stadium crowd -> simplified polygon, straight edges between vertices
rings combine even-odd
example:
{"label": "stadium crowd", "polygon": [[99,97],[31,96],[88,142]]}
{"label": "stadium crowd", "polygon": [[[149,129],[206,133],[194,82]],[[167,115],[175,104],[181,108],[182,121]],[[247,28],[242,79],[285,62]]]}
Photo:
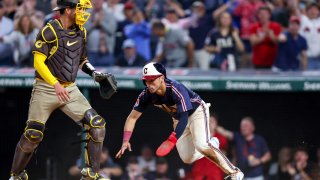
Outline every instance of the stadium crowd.
{"label": "stadium crowd", "polygon": [[[231,157],[233,162],[244,171],[246,180],[320,180],[320,147],[316,150],[315,161],[310,161],[308,149],[304,147],[294,147],[284,146],[280,148],[277,157],[271,158],[271,154],[267,142],[260,134],[255,132],[255,127],[254,120],[250,117],[245,117],[241,120],[240,125],[239,132],[234,132],[227,130],[219,125],[217,116],[214,113],[210,118],[210,129],[212,136],[217,137],[220,142],[220,148],[222,152]],[[101,154],[101,168],[100,173],[112,179],[131,180],[223,180],[225,176],[224,172],[217,166],[204,157],[192,164],[173,168],[170,163],[170,158],[162,157],[156,157],[152,148],[148,145],[144,145],[137,156],[132,155],[128,157],[126,163],[121,165],[117,164],[109,154],[106,147]],[[79,179],[81,175],[80,171],[82,167],[80,158],[75,164],[69,168],[69,174],[71,179]]]}
{"label": "stadium crowd", "polygon": [[[93,8],[89,10],[91,14],[90,20],[86,23],[88,56],[91,63],[95,66],[102,66],[141,67],[149,61],[156,61],[164,64],[168,67],[189,67],[207,70],[213,68],[225,71],[234,71],[238,69],[266,69],[274,71],[287,71],[316,70],[320,69],[320,8],[318,1],[304,0],[205,0],[201,1],[185,0],[92,0]],[[313,164],[309,160],[309,155],[307,149],[284,147],[279,150],[279,156],[272,158],[266,141],[254,132],[254,124],[252,118],[244,118],[241,123],[239,132],[231,132],[217,125],[216,117],[212,117],[212,134],[219,138],[221,149],[228,153],[245,173],[248,179],[257,180],[265,178],[279,180],[299,180],[320,179],[320,147],[315,156],[317,160]],[[38,32],[48,21],[55,19],[59,16],[58,12],[46,12],[36,9],[38,3],[46,3],[39,0],[0,0],[0,66],[33,67],[33,58],[31,50]],[[121,179],[175,179],[179,176],[184,179],[223,179],[223,173],[203,159],[195,163],[190,170],[176,172],[169,172],[170,166],[165,158],[155,158],[148,147],[144,147],[141,153],[141,157],[130,157],[124,171],[113,162],[108,155],[103,158],[107,167],[103,169],[108,176],[115,176]],[[70,175],[77,176],[77,166],[69,169]],[[233,141],[232,152],[228,146],[228,140]],[[51,8],[56,6],[55,0],[51,0]]]}
{"label": "stadium crowd", "polygon": [[[320,30],[319,4],[310,0],[207,0],[200,1],[182,0],[92,0],[93,8],[89,10],[92,15],[86,25],[88,39],[87,43],[89,59],[94,66],[122,66],[126,67],[141,66],[150,61],[158,61],[169,67],[190,67],[202,69],[216,68],[225,71],[234,71],[241,68],[262,69],[270,69],[277,71],[315,70],[320,68],[320,50],[319,46]],[[36,8],[48,1],[34,0],[0,0],[0,7],[0,62],[0,66],[32,66],[33,57],[31,51],[36,35],[46,22],[59,17],[59,12],[46,12]],[[51,0],[51,8],[56,7],[56,0]]]}

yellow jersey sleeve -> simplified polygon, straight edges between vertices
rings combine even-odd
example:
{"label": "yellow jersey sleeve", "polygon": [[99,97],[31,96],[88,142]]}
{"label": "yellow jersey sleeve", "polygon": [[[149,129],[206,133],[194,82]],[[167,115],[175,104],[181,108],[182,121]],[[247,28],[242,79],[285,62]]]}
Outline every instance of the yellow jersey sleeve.
{"label": "yellow jersey sleeve", "polygon": [[34,67],[36,70],[40,75],[48,84],[52,85],[52,86],[58,82],[58,80],[54,77],[45,63],[45,61],[47,58],[47,56],[41,53],[35,51],[34,54]]}

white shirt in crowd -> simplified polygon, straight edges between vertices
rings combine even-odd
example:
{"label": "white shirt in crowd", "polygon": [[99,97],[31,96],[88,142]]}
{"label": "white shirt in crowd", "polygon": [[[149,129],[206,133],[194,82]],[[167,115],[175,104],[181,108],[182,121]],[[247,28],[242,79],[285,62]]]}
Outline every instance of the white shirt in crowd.
{"label": "white shirt in crowd", "polygon": [[299,31],[302,36],[306,39],[308,45],[307,56],[313,58],[315,58],[320,57],[320,17],[319,17],[315,19],[311,19],[304,15],[301,15],[300,20],[301,22],[300,31]]}

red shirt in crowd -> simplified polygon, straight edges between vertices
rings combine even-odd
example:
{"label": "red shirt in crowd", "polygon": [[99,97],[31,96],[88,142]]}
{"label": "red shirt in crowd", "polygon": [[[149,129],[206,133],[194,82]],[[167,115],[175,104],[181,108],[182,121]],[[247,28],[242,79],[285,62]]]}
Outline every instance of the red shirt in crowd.
{"label": "red shirt in crowd", "polygon": [[[192,168],[192,172],[193,180],[205,180],[203,179],[210,180],[223,180],[224,178],[224,172],[215,164],[206,158],[204,156],[203,158],[195,162]],[[227,151],[228,146],[228,142],[226,138],[221,135],[217,133],[214,136],[218,138],[220,142],[220,147],[219,149],[226,151]]]}
{"label": "red shirt in crowd", "polygon": [[235,8],[234,13],[234,15],[239,17],[241,18],[240,21],[241,24],[240,35],[242,39],[249,39],[250,35],[250,25],[257,22],[256,14],[258,9],[262,6],[264,6],[264,4],[263,2],[259,0],[249,2],[251,1],[247,0],[240,0],[240,1],[239,5]]}
{"label": "red shirt in crowd", "polygon": [[[253,55],[252,59],[253,61],[253,65],[257,67],[266,67],[270,66],[271,67],[274,63],[276,56],[278,48],[278,47],[277,43],[274,43],[271,39],[264,31],[261,24],[260,23],[256,23],[251,26],[250,32],[252,36],[253,35],[255,34],[258,36],[265,36],[264,40],[260,43],[253,46]],[[281,25],[275,22],[270,22],[268,26],[268,27],[277,37],[281,32]]]}

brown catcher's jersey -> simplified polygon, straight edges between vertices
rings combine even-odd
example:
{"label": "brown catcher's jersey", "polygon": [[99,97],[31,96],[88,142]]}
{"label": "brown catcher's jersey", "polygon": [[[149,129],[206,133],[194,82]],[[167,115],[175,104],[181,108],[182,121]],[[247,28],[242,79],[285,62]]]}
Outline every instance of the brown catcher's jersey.
{"label": "brown catcher's jersey", "polygon": [[[42,28],[38,35],[35,43],[33,47],[33,52],[38,52],[47,56],[47,58],[45,62],[49,69],[52,74],[61,82],[74,82],[76,78],[79,66],[83,61],[87,60],[87,54],[85,45],[86,43],[86,29],[80,30],[77,26],[72,30],[67,30],[63,29],[61,23],[57,20],[53,20],[48,22],[46,26]],[[42,79],[39,73],[36,70],[36,77]]]}

